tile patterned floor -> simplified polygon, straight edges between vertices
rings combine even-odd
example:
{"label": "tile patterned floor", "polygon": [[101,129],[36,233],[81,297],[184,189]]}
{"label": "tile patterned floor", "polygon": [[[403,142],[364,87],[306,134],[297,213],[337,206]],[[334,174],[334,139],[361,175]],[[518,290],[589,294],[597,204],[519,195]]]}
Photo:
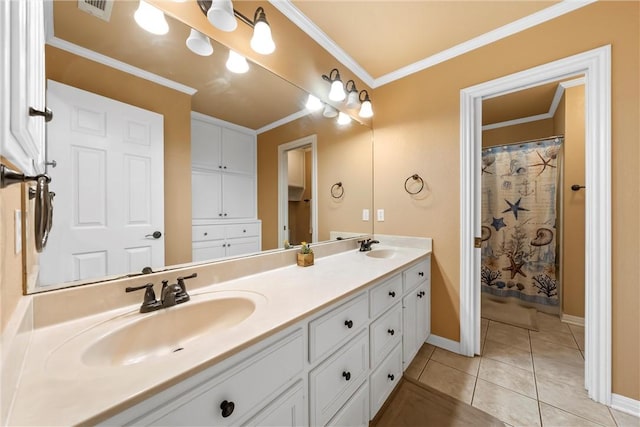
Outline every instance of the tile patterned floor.
{"label": "tile patterned floor", "polygon": [[426,344],[421,349],[405,374],[494,416],[511,426],[601,426],[640,427],[640,419],[604,406],[589,399],[583,387],[584,363],[584,328],[560,322],[559,317],[538,313],[539,331],[531,331],[482,318],[481,333],[482,357],[469,358]]}

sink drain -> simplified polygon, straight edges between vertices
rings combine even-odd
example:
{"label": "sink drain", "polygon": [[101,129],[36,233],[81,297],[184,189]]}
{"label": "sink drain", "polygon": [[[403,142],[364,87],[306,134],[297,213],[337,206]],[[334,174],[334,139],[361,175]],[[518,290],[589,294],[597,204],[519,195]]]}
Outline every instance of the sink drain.
{"label": "sink drain", "polygon": [[184,348],[182,347],[180,347],[173,350],[174,354],[176,352],[182,351]]}

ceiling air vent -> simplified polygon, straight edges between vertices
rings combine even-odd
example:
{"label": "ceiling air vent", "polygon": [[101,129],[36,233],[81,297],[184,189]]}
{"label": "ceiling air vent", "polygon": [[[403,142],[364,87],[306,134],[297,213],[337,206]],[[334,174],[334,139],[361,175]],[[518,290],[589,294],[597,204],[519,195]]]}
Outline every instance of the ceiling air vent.
{"label": "ceiling air vent", "polygon": [[78,0],[78,5],[79,9],[84,11],[103,20],[108,22],[110,18],[113,5],[113,0]]}

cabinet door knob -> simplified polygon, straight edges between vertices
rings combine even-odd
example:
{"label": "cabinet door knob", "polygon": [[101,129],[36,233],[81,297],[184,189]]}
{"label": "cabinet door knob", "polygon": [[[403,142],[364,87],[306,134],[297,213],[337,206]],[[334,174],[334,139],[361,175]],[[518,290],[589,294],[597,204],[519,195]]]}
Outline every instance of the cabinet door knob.
{"label": "cabinet door knob", "polygon": [[223,169],[227,169],[227,166],[223,166]]}
{"label": "cabinet door knob", "polygon": [[417,295],[418,298],[422,298],[422,296],[423,296],[421,292],[420,291]]}
{"label": "cabinet door knob", "polygon": [[227,418],[228,417],[233,413],[235,406],[234,402],[225,400],[220,404],[220,409],[222,410],[221,414],[223,418]]}
{"label": "cabinet door knob", "polygon": [[350,329],[353,327],[353,321],[351,320],[346,320],[344,323],[345,326]]}
{"label": "cabinet door knob", "polygon": [[219,216],[222,216],[222,213],[219,213]]}
{"label": "cabinet door knob", "polygon": [[424,276],[424,272],[420,271],[422,272],[418,272],[418,275],[422,277]]}
{"label": "cabinet door knob", "polygon": [[388,330],[387,332],[391,335],[393,336],[395,332],[394,329],[388,329]]}
{"label": "cabinet door knob", "polygon": [[208,232],[204,232],[204,236],[207,236],[208,234]]}
{"label": "cabinet door knob", "polygon": [[393,374],[389,374],[388,377],[389,380],[394,381],[395,377]]}
{"label": "cabinet door knob", "polygon": [[222,167],[222,165],[217,166],[221,169]]}
{"label": "cabinet door knob", "polygon": [[224,213],[225,218],[227,215],[227,213]]}
{"label": "cabinet door knob", "polygon": [[393,291],[391,291],[387,294],[393,298],[395,297],[396,293]]}
{"label": "cabinet door knob", "polygon": [[243,229],[243,233],[246,233],[246,229]]}
{"label": "cabinet door knob", "polygon": [[351,376],[350,372],[346,371],[343,371],[342,376],[346,379],[344,380],[349,381],[351,377]]}

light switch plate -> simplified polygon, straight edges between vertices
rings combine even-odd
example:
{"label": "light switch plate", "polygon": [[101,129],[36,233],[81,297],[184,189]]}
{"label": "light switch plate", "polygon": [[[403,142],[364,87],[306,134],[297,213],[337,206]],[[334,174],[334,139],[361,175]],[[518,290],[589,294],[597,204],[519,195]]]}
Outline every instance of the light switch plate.
{"label": "light switch plate", "polygon": [[15,226],[14,224],[15,232],[15,254],[19,254],[22,249],[22,215],[21,210],[15,210],[14,214],[14,218]]}
{"label": "light switch plate", "polygon": [[365,221],[369,221],[370,215],[369,209],[363,209],[362,214],[362,220]]}
{"label": "light switch plate", "polygon": [[377,221],[379,222],[383,222],[384,220],[384,209],[378,209],[377,212]]}

